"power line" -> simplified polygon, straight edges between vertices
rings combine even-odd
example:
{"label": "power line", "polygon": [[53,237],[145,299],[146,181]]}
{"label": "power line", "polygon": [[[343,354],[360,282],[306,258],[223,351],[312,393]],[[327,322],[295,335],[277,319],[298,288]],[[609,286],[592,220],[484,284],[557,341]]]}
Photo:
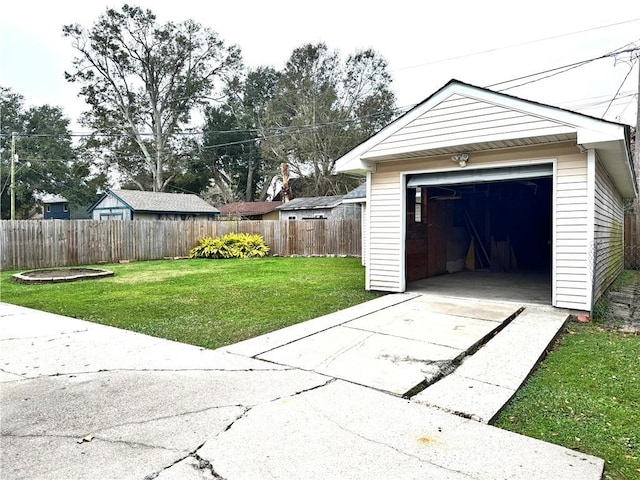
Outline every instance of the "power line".
{"label": "power line", "polygon": [[501,89],[498,91],[503,91],[539,81],[565,72],[593,62],[599,60],[612,57],[624,53],[634,52],[640,50],[640,47],[635,47],[633,48],[613,51],[606,54],[573,63],[531,74],[518,77],[508,80],[488,85],[486,88],[490,88],[506,84],[517,81],[540,76],[540,75],[549,74],[541,78],[528,81],[524,83]]}
{"label": "power line", "polygon": [[[274,133],[261,135],[247,139],[211,145],[201,146],[200,150],[247,144],[262,140],[288,135],[292,135],[329,126],[349,124],[384,115],[384,112],[361,117],[344,119],[329,122],[298,125],[291,125],[279,127],[271,127],[267,129],[210,130],[194,130],[174,132],[175,135],[188,135],[192,136],[210,134],[232,134],[270,132]],[[522,83],[497,90],[505,91],[543,80],[572,70],[601,59],[608,58],[625,53],[637,52],[640,47],[626,48],[627,44],[622,47],[606,54],[577,62],[514,78],[486,86],[485,88],[491,88],[522,80],[531,79]],[[16,136],[29,138],[70,136],[75,137],[130,137],[132,134],[118,133],[64,132],[66,133],[26,134],[17,133]],[[397,115],[402,114],[415,106],[416,104],[396,108]],[[154,136],[153,132],[142,132],[140,136]],[[0,137],[8,137],[12,134],[0,134]]]}
{"label": "power line", "polygon": [[631,73],[634,67],[635,63],[631,62],[630,68],[626,75],[625,76],[614,96],[609,103],[605,111],[602,115],[603,118],[609,110],[614,100],[615,100],[627,79]]}
{"label": "power line", "polygon": [[524,46],[541,42],[588,32],[636,22],[640,21],[640,17],[634,19],[610,24],[591,28],[552,36],[505,46],[485,50],[437,60],[409,66],[401,67],[390,71],[393,72],[422,67],[451,61],[489,53],[493,53],[502,50]]}

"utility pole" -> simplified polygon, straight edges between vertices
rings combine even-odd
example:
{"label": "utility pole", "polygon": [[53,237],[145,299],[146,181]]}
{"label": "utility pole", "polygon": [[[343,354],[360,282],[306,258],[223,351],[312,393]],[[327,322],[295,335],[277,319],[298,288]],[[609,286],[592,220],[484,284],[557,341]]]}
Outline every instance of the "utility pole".
{"label": "utility pole", "polygon": [[10,220],[15,220],[15,162],[16,152],[15,154],[16,146],[16,133],[12,131],[11,144],[11,153],[10,174],[10,178],[11,212]]}
{"label": "utility pole", "polygon": [[[634,165],[636,169],[636,174],[640,173],[640,52],[636,52],[636,61],[638,65],[638,88],[636,93],[637,95],[637,116],[636,120],[635,143],[635,156]],[[640,213],[640,208],[636,210]]]}

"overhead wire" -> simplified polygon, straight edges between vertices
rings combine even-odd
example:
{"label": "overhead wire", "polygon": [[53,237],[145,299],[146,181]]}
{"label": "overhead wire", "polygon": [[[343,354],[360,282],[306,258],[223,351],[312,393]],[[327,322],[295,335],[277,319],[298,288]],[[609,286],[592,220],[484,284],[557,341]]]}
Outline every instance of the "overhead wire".
{"label": "overhead wire", "polygon": [[635,64],[636,63],[632,62],[629,71],[628,71],[615,94],[609,103],[602,116],[603,117],[606,115],[621,89],[631,73],[633,71]]}
{"label": "overhead wire", "polygon": [[[291,135],[329,126],[353,123],[383,115],[386,113],[378,113],[365,116],[320,123],[297,125],[292,125],[262,129],[255,128],[231,130],[200,130],[192,129],[184,131],[174,132],[174,135],[189,136],[196,136],[210,134],[225,134],[256,133],[270,131],[274,133],[247,139],[204,146],[200,149],[208,149],[239,145],[286,135]],[[488,85],[484,88],[492,88],[522,80],[530,79],[521,83],[497,90],[502,92],[540,81],[572,70],[593,62],[625,53],[638,52],[640,47],[624,48],[634,43],[632,42],[606,54],[565,65],[517,77]],[[18,137],[60,137],[65,136],[76,137],[127,137],[132,135],[127,133],[87,132],[62,132],[58,133],[14,133]],[[396,108],[396,116],[400,115],[413,108],[416,104]],[[614,100],[631,72],[630,69],[613,99]],[[154,136],[154,132],[139,132],[139,136]],[[0,133],[0,137],[10,137],[13,133]],[[617,25],[636,21],[640,21],[640,18],[612,25]],[[564,36],[596,29],[595,28],[562,35]]]}
{"label": "overhead wire", "polygon": [[636,22],[640,21],[640,17],[633,19],[591,28],[542,38],[505,46],[480,51],[437,60],[409,66],[401,67],[391,70],[392,72],[415,68],[437,64],[470,57],[499,51],[542,42],[559,38],[580,34],[588,32]]}

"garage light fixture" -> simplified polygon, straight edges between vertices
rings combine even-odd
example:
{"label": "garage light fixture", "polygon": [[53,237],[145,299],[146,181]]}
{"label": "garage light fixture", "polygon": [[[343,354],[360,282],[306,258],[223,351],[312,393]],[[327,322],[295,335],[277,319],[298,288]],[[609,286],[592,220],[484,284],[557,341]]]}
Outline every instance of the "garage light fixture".
{"label": "garage light fixture", "polygon": [[464,154],[454,155],[451,157],[452,161],[458,163],[460,167],[464,167],[466,166],[468,161],[469,161],[469,155],[465,153]]}

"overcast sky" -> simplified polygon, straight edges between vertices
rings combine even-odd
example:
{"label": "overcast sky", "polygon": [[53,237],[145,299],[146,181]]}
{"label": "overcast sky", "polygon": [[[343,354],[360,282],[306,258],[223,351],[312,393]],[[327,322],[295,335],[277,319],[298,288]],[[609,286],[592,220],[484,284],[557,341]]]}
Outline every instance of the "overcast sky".
{"label": "overcast sky", "polygon": [[[580,1],[544,0],[525,2],[503,1],[375,1],[326,0],[315,2],[274,0],[264,1],[140,0],[129,3],[153,9],[161,22],[191,18],[217,31],[225,42],[240,45],[247,66],[267,65],[282,68],[293,49],[305,43],[322,41],[345,54],[370,47],[380,52],[388,61],[399,106],[408,106],[420,102],[453,78],[481,87],[599,56],[633,43],[640,48],[640,11],[637,0]],[[70,118],[75,119],[84,108],[82,100],[77,98],[78,86],[64,81],[64,71],[70,69],[74,52],[68,39],[61,38],[63,24],[77,23],[90,26],[108,6],[120,7],[122,3],[93,0],[17,0],[2,3],[0,22],[0,85],[23,95],[28,105],[52,104],[61,106]],[[636,100],[633,95],[638,89],[638,61],[630,73],[630,54],[593,62],[560,75],[506,91],[513,95],[574,110],[601,118],[619,88],[621,97],[613,103],[603,118],[630,124],[636,122]]]}

